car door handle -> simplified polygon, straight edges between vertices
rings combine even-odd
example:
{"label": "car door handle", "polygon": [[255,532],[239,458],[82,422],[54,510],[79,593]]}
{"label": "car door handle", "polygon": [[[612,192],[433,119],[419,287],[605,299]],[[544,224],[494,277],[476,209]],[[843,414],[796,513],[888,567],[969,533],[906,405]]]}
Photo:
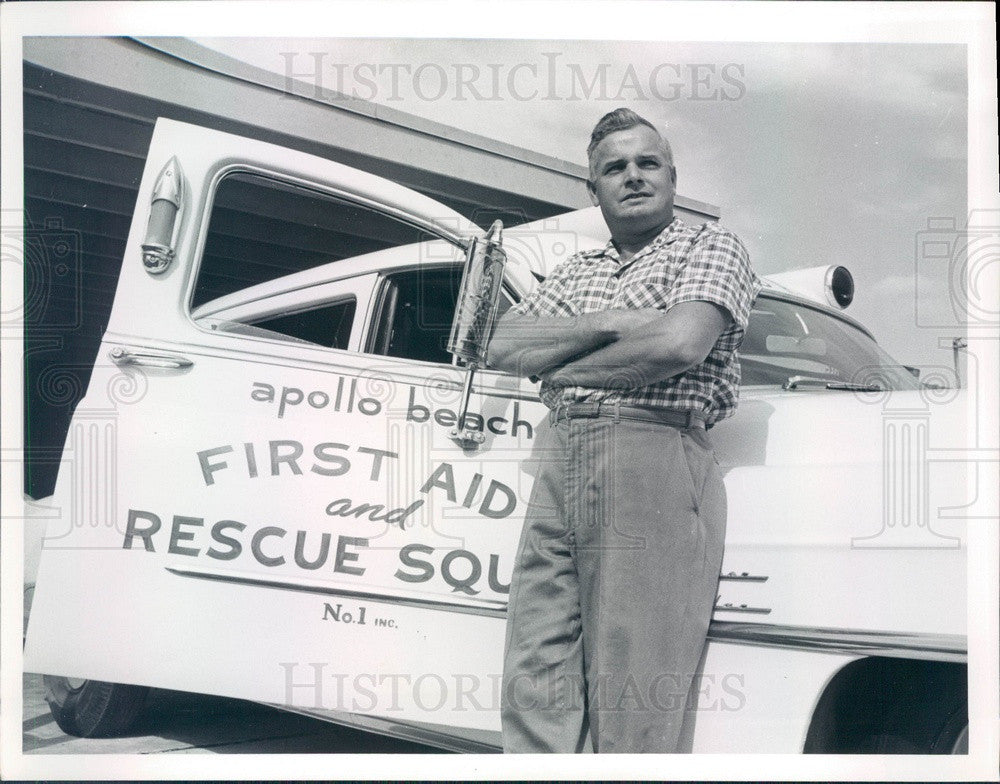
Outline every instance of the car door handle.
{"label": "car door handle", "polygon": [[110,358],[119,366],[142,366],[172,369],[181,369],[190,367],[194,364],[192,360],[180,355],[164,353],[144,352],[133,352],[121,347],[116,347],[110,351]]}

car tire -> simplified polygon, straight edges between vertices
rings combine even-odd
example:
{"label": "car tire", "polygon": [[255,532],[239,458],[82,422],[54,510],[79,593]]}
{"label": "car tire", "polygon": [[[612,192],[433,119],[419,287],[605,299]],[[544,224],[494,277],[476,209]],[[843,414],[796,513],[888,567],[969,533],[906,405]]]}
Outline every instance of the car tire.
{"label": "car tire", "polygon": [[947,716],[939,709],[902,704],[894,710],[883,731],[870,735],[862,741],[859,748],[850,749],[850,753],[901,754],[968,754],[968,727],[967,710],[963,699]]}
{"label": "car tire", "polygon": [[950,722],[941,731],[937,737],[929,746],[917,745],[910,739],[899,735],[874,735],[864,745],[864,753],[889,754],[948,754],[955,755],[968,754],[968,726],[967,722],[960,724]]}
{"label": "car tire", "polygon": [[953,663],[870,657],[852,662],[841,669],[831,681],[820,698],[803,749],[805,753],[869,754],[968,754],[967,671],[963,664]]}
{"label": "car tire", "polygon": [[966,724],[960,731],[958,735],[953,739],[949,747],[949,752],[954,755],[966,755],[969,753],[968,748],[968,724]]}
{"label": "car tire", "polygon": [[934,742],[931,750],[935,753],[940,753],[956,755],[968,754],[968,731],[969,725],[966,708],[961,713],[951,716],[945,723]]}
{"label": "car tire", "polygon": [[127,685],[91,680],[77,680],[64,677],[44,675],[45,697],[55,722],[67,734],[84,738],[115,737],[124,734],[134,722],[141,712],[149,691],[149,687]]}

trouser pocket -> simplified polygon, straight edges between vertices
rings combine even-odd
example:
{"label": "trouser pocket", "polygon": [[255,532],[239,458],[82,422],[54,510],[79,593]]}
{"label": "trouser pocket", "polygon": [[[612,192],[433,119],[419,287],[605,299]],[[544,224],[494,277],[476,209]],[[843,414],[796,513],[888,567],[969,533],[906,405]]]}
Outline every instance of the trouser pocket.
{"label": "trouser pocket", "polygon": [[678,469],[684,477],[686,481],[693,509],[698,513],[704,493],[710,460],[712,460],[712,451],[707,449],[686,431],[675,429],[675,440],[678,445],[680,465]]}

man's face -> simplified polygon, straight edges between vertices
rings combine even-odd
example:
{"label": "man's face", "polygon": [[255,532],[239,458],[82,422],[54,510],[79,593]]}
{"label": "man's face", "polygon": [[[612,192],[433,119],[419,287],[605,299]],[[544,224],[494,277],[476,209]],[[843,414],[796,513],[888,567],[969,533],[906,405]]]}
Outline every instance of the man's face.
{"label": "man's face", "polygon": [[676,178],[675,170],[658,133],[644,124],[612,133],[603,139],[593,151],[590,162],[591,180],[588,184],[592,202],[599,206],[613,236],[624,236],[642,234],[665,226],[672,220]]}

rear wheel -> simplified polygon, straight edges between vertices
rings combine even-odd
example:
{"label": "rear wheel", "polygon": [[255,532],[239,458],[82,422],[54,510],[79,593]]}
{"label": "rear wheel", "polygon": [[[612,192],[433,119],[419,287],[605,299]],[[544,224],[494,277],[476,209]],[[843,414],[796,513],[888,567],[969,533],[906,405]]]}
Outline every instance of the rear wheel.
{"label": "rear wheel", "polygon": [[80,737],[112,737],[124,734],[140,714],[149,691],[148,687],[119,684],[44,675],[45,697],[57,725],[68,734]]}
{"label": "rear wheel", "polygon": [[830,681],[817,705],[804,747],[806,753],[891,754],[968,754],[967,672],[964,664],[873,657],[849,663]]}
{"label": "rear wheel", "polygon": [[968,754],[968,724],[966,723],[961,729],[949,748],[951,754]]}

